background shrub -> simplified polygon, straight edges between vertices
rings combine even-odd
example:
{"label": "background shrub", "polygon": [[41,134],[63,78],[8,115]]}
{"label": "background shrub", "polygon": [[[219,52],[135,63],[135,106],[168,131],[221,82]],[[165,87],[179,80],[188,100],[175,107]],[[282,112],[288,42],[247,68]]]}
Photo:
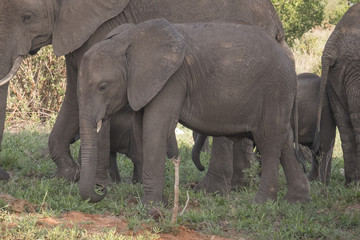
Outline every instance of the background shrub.
{"label": "background shrub", "polygon": [[22,64],[15,78],[11,80],[9,88],[9,96],[7,106],[7,113],[8,111],[7,121],[18,120],[18,119],[44,122],[54,115],[53,113],[58,111],[63,100],[66,86],[66,70],[64,57],[56,57],[53,53],[52,47],[48,46],[41,49],[35,56],[31,56],[23,60]]}
{"label": "background shrub", "polygon": [[321,25],[324,19],[324,15],[325,1],[317,0],[272,0],[273,4],[277,11],[282,21],[284,28],[287,42],[291,47],[293,44],[295,39],[299,38],[306,32],[313,28],[314,26]]}

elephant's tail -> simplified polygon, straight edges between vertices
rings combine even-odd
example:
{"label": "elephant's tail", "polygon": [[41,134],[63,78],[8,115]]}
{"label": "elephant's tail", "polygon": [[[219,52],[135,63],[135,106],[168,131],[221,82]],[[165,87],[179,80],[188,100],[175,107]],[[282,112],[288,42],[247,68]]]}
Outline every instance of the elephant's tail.
{"label": "elephant's tail", "polygon": [[198,169],[200,171],[204,171],[205,169],[205,168],[202,164],[200,160],[200,153],[203,146],[207,137],[207,135],[199,134],[197,134],[195,138],[195,142],[192,151],[192,160],[194,164]]}
{"label": "elephant's tail", "polygon": [[321,61],[322,65],[321,76],[321,80],[319,94],[319,100],[317,113],[317,117],[316,128],[312,145],[312,152],[315,153],[319,151],[320,143],[320,128],[321,120],[322,108],[326,94],[325,96],[327,82],[328,78],[328,75],[330,67],[335,63],[336,59],[335,44],[337,36],[333,34],[332,34],[328,40],[325,46]]}

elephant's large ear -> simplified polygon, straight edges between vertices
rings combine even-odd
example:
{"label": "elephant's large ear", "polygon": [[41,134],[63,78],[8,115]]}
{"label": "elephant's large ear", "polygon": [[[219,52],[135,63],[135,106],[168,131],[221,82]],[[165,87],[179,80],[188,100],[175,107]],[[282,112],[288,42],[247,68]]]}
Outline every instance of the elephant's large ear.
{"label": "elephant's large ear", "polygon": [[127,92],[130,105],[135,111],[139,110],[152,100],[165,84],[170,77],[176,72],[181,65],[185,56],[185,45],[184,36],[178,32],[174,25],[170,24],[166,19],[157,19],[144,22],[138,25],[135,29],[134,38],[127,51],[127,56],[129,68],[128,75],[128,85]]}
{"label": "elephant's large ear", "polygon": [[57,17],[52,38],[52,42],[55,54],[59,56],[61,55],[65,55],[81,47],[96,30],[99,26],[108,20],[118,15],[126,7],[130,0],[62,0],[61,3],[59,15]]}

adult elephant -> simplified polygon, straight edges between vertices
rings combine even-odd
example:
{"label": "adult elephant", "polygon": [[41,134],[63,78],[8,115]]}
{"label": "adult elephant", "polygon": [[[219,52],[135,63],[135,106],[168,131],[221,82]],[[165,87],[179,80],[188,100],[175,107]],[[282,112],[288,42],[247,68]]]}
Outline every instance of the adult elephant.
{"label": "adult elephant", "polygon": [[[222,142],[222,147],[215,145],[212,150],[208,171],[204,179],[196,185],[195,190],[204,190],[207,192],[216,192],[225,193],[229,191],[230,186],[234,187],[247,186],[248,182],[244,177],[243,170],[250,167],[255,158],[253,149],[254,145],[252,141],[248,139],[244,139],[236,142],[231,142],[226,139],[217,139]],[[317,108],[319,100],[319,92],[321,80],[316,74],[308,73],[303,73],[298,75],[297,90],[298,107],[299,143],[308,147],[312,148],[316,126],[317,117]],[[331,109],[328,101],[328,97],[324,96],[324,102],[322,110],[320,141],[320,148],[317,150],[311,149],[313,153],[311,157],[312,166],[308,176],[310,180],[318,180],[324,183],[328,182],[331,176],[331,163],[336,131],[336,127]],[[200,163],[200,150],[204,140],[207,136],[201,134],[197,136],[192,152],[192,159],[199,170],[205,170],[204,166]],[[294,122],[292,118],[293,127],[294,129]]]}
{"label": "adult elephant", "polygon": [[[322,57],[322,80],[320,92],[320,96],[323,96],[326,92],[329,98],[330,104],[334,114],[335,121],[339,129],[342,146],[344,160],[345,180],[346,184],[360,180],[360,94],[360,36],[360,2],[349,8],[337,25],[333,32],[330,36],[325,46]],[[320,102],[319,107],[317,127],[317,137],[321,127],[320,127],[322,102]]]}
{"label": "adult elephant", "polygon": [[[279,42],[292,59],[292,54],[285,41],[283,28],[280,20],[270,0],[180,0],[114,0],[110,1],[96,0],[2,0],[0,7],[0,52],[2,53],[0,65],[0,85],[6,83],[16,72],[22,57],[35,53],[41,47],[52,43],[56,55],[66,55],[67,87],[64,101],[49,139],[49,148],[51,157],[57,166],[57,176],[70,180],[78,180],[78,166],[73,160],[69,150],[69,145],[78,133],[79,127],[77,97],[77,72],[83,55],[92,45],[101,40],[113,29],[117,26],[126,23],[138,23],[150,19],[163,17],[173,22],[199,22],[212,21],[243,22],[260,25],[271,37]],[[105,138],[109,138],[109,127],[104,127],[99,134]],[[100,156],[107,156],[108,153],[99,152],[99,166],[107,163],[106,159],[101,159]],[[1,105],[0,114],[2,120],[5,115],[5,105]],[[106,176],[102,175],[98,176],[100,182],[105,180]],[[6,92],[7,84],[2,87],[2,92]],[[2,101],[7,97],[2,95]],[[0,129],[3,133],[3,123]]]}

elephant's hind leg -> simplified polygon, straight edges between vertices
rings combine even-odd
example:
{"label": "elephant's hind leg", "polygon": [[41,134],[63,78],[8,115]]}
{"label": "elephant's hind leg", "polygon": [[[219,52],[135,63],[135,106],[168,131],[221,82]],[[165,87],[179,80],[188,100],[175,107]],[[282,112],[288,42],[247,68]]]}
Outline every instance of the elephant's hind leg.
{"label": "elephant's hind leg", "polygon": [[260,141],[257,139],[262,139],[254,135],[255,140],[257,148],[261,155],[262,173],[261,173],[259,190],[257,192],[255,196],[255,202],[260,203],[264,203],[269,200],[275,201],[277,197],[278,188],[279,180],[279,162],[281,150],[281,145],[278,140],[276,141],[271,140],[263,141],[265,140]]}
{"label": "elephant's hind leg", "polygon": [[208,170],[205,176],[195,187],[195,191],[199,191],[203,190],[209,193],[219,193],[223,194],[228,193],[231,187],[231,180],[233,172],[233,142],[225,137],[213,137],[213,141],[209,166]]}
{"label": "elephant's hind leg", "polygon": [[282,148],[280,161],[286,178],[288,190],[286,196],[285,194],[285,199],[290,202],[307,202],[311,200],[310,193],[310,185],[307,177],[303,170],[302,166],[296,158],[295,151],[293,144],[294,143],[293,132],[290,128],[287,135],[287,139]]}
{"label": "elephant's hind leg", "polygon": [[341,104],[341,102],[335,92],[331,86],[327,89],[330,102],[334,117],[340,133],[341,142],[343,153],[344,162],[345,178],[346,183],[350,183],[356,179],[356,148],[355,133],[353,130],[352,125],[348,111],[345,110]]}
{"label": "elephant's hind leg", "polygon": [[351,166],[348,166],[353,169],[346,168],[346,171],[350,172],[351,171],[351,175],[347,174],[350,181],[359,182],[360,180],[360,98],[359,94],[360,88],[360,81],[356,80],[353,81],[356,82],[352,84],[351,88],[347,90],[347,99],[349,107],[350,118],[354,134],[355,134],[356,153],[355,158]]}
{"label": "elephant's hind leg", "polygon": [[244,174],[244,170],[248,169],[252,166],[250,165],[256,161],[256,159],[254,153],[254,146],[253,141],[247,138],[244,138],[237,142],[234,142],[233,157],[233,172],[231,184],[234,189],[240,188],[243,187],[248,187],[249,185],[249,179],[246,178]]}

